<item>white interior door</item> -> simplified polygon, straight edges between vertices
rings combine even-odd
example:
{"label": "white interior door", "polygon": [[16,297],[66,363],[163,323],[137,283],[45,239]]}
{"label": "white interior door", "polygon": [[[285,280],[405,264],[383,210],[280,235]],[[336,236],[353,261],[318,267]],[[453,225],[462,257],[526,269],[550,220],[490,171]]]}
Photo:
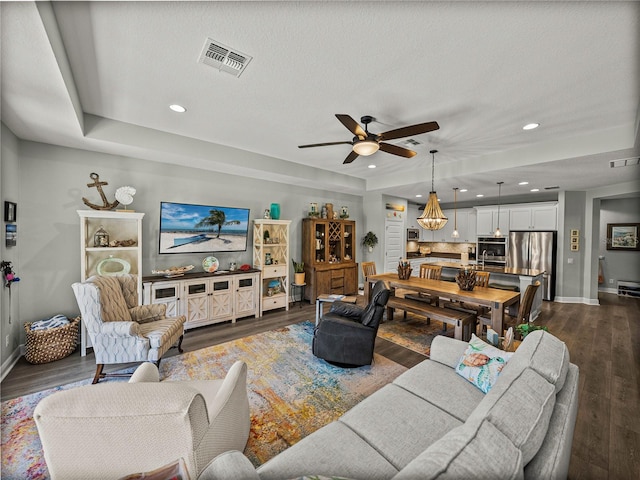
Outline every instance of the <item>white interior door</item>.
{"label": "white interior door", "polygon": [[388,218],[385,221],[385,272],[397,272],[397,270],[399,259],[405,256],[403,228],[404,222],[398,219]]}

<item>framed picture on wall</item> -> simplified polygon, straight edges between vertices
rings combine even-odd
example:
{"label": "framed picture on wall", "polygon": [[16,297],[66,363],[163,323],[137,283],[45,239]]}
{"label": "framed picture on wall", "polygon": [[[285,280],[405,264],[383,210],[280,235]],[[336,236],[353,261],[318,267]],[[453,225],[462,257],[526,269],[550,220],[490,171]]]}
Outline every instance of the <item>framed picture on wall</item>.
{"label": "framed picture on wall", "polygon": [[4,221],[7,222],[15,222],[16,220],[17,211],[17,207],[16,203],[12,202],[5,201],[4,204]]}
{"label": "framed picture on wall", "polygon": [[640,244],[638,238],[638,233],[640,229],[640,223],[616,223],[614,224],[607,224],[607,239],[606,246],[607,250],[640,251]]}

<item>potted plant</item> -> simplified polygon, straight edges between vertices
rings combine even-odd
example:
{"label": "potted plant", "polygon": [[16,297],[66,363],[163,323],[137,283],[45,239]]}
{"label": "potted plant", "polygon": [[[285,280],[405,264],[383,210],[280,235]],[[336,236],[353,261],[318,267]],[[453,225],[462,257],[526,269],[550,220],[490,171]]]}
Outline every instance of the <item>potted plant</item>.
{"label": "potted plant", "polygon": [[378,240],[377,236],[373,232],[369,231],[363,238],[362,241],[362,245],[368,247],[369,252],[373,251],[373,247],[377,246]]}
{"label": "potted plant", "polygon": [[304,262],[297,262],[293,259],[292,258],[292,262],[294,270],[294,283],[300,285],[304,283],[305,283],[305,281]]}
{"label": "potted plant", "polygon": [[526,335],[536,330],[541,330],[548,331],[548,328],[545,326],[538,326],[531,323],[524,323],[516,325],[515,329],[523,340],[526,336]]}

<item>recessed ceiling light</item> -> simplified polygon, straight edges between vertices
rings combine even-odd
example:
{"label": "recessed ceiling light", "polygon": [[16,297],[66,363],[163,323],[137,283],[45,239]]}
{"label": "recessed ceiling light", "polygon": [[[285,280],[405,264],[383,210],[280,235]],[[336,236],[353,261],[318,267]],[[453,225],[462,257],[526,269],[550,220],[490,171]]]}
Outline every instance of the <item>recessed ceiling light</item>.
{"label": "recessed ceiling light", "polygon": [[525,181],[521,182],[519,182],[518,185],[528,185],[529,182]]}
{"label": "recessed ceiling light", "polygon": [[178,113],[182,113],[186,112],[186,108],[180,105],[176,104],[173,104],[168,107],[173,111]]}
{"label": "recessed ceiling light", "polygon": [[460,189],[459,191],[463,193],[469,191],[466,189]]}
{"label": "recessed ceiling light", "polygon": [[539,124],[537,123],[530,123],[522,127],[523,130],[531,130],[539,127]]}
{"label": "recessed ceiling light", "polygon": [[376,168],[376,165],[372,164],[371,164],[367,166],[369,167],[368,168],[372,169]]}
{"label": "recessed ceiling light", "polygon": [[417,194],[416,197],[416,198],[420,198],[423,196],[421,194]]}
{"label": "recessed ceiling light", "polygon": [[534,188],[529,191],[533,192],[538,192],[539,190],[538,188]]}
{"label": "recessed ceiling light", "polygon": [[478,194],[475,196],[479,198],[485,196],[482,194]]}

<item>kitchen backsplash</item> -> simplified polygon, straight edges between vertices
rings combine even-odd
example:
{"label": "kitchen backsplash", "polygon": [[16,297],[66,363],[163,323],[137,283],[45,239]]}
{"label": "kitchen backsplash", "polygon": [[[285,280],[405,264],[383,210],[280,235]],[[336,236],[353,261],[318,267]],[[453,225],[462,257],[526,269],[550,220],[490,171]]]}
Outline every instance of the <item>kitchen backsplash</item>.
{"label": "kitchen backsplash", "polygon": [[476,245],[475,243],[447,242],[419,242],[411,241],[407,243],[407,252],[413,252],[418,251],[421,246],[429,247],[432,252],[451,253],[460,253],[469,252],[469,248],[473,248],[475,251]]}

